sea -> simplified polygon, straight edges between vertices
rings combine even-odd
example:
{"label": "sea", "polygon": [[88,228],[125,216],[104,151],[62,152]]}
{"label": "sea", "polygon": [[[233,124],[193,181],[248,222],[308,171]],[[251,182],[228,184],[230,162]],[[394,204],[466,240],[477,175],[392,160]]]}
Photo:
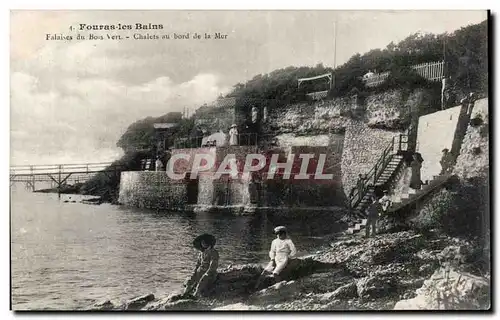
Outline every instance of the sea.
{"label": "sea", "polygon": [[286,225],[297,248],[299,256],[307,255],[321,249],[336,232],[340,231],[334,215],[329,212],[310,214],[287,215],[272,213],[238,216],[219,212],[209,213],[186,213],[138,209],[109,204],[93,205],[78,203],[84,196],[37,193],[26,190],[22,184],[15,184],[11,189],[10,219],[11,223],[11,301],[13,310],[79,310],[105,300],[122,301],[150,293],[161,296],[180,290],[184,281],[192,272],[196,262],[197,252],[192,245],[193,238],[203,233],[213,234],[217,239],[216,247],[220,254],[219,267],[249,263],[266,263],[271,242],[275,237],[272,232],[277,225]]}

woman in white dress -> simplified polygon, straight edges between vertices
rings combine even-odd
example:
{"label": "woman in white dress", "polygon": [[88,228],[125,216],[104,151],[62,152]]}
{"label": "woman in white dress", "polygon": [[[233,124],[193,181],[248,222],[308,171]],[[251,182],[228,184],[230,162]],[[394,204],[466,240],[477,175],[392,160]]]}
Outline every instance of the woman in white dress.
{"label": "woman in white dress", "polygon": [[236,124],[233,124],[231,127],[230,131],[229,129],[229,145],[232,146],[238,145],[238,132]]}

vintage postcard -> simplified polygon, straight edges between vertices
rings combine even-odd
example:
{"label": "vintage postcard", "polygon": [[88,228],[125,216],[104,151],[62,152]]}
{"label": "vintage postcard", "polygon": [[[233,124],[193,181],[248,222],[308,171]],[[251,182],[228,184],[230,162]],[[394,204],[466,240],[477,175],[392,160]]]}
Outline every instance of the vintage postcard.
{"label": "vintage postcard", "polygon": [[122,311],[261,310],[265,311],[450,310],[491,310],[489,69],[490,20],[489,11],[277,11],[134,11],[14,11],[10,13],[10,122],[11,309],[15,311],[91,310]]}

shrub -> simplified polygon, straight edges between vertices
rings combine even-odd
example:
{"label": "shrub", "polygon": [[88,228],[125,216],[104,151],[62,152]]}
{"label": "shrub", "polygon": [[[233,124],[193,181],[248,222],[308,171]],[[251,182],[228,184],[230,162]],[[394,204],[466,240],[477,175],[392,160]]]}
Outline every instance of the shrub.
{"label": "shrub", "polygon": [[475,178],[468,181],[461,181],[453,184],[452,190],[442,189],[430,198],[420,209],[417,216],[411,220],[411,225],[416,228],[425,230],[437,228],[452,236],[457,236],[472,239],[481,239],[487,237],[487,231],[489,228],[488,188],[483,178]]}

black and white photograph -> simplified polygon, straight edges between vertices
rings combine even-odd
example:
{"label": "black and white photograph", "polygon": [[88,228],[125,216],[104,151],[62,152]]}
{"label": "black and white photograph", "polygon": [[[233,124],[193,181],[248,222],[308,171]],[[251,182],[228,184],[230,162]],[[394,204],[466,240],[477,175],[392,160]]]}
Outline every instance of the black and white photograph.
{"label": "black and white photograph", "polygon": [[15,10],[10,10],[9,107],[10,307],[12,311],[150,312],[305,311],[492,311],[490,138],[492,15],[486,10]]}

